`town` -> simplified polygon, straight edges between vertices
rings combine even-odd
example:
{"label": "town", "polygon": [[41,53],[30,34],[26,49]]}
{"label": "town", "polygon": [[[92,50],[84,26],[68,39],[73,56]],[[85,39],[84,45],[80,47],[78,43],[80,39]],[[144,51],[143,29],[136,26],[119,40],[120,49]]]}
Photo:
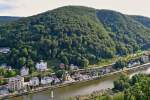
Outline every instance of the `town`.
{"label": "town", "polygon": [[150,100],[150,25],[150,0],[72,0],[0,0],[0,100]]}
{"label": "town", "polygon": [[[104,67],[98,67],[83,69],[81,69],[77,66],[73,64],[69,65],[69,70],[65,70],[65,64],[61,63],[60,62],[59,68],[61,69],[61,73],[50,73],[47,75],[43,75],[31,76],[29,73],[29,68],[28,68],[25,66],[23,66],[20,70],[20,75],[17,75],[13,77],[7,78],[7,80],[6,84],[1,85],[0,88],[0,97],[5,97],[9,95],[13,95],[17,94],[24,93],[31,91],[34,91],[49,87],[54,86],[65,84],[77,82],[88,80],[92,80],[93,79],[98,78],[102,75],[107,75],[105,74],[112,73],[118,71],[117,69],[113,68],[113,67],[115,64],[108,65]],[[149,53],[145,52],[140,58],[141,59],[132,60],[128,62],[127,68],[130,68],[135,67],[142,64],[147,63],[150,61]],[[35,67],[37,72],[40,73],[45,73],[49,71],[48,65],[46,61],[41,60],[41,61],[36,63]],[[2,66],[1,64],[1,69],[12,70],[11,66],[6,66],[8,65],[4,64]],[[7,49],[0,50],[1,53],[8,53],[9,51],[8,47]]]}

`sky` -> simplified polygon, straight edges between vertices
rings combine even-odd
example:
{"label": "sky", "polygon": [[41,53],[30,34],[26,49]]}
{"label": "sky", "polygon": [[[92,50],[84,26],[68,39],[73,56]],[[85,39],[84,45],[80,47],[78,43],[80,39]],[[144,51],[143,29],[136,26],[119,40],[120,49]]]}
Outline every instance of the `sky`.
{"label": "sky", "polygon": [[51,10],[60,7],[68,5],[76,5],[92,7],[98,9],[108,9],[117,11],[121,12],[125,14],[134,15],[141,15],[145,16],[150,17],[150,0],[0,0],[0,16],[20,16],[25,17],[35,15],[44,12],[48,10]]}

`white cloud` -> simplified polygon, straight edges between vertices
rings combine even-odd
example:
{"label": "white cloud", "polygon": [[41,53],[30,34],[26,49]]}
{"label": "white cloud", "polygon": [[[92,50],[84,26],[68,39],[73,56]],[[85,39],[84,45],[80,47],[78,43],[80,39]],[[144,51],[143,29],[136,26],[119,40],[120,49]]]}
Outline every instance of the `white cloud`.
{"label": "white cloud", "polygon": [[132,14],[148,16],[150,17],[150,8],[149,3],[150,5],[150,0],[0,0],[0,4],[11,6],[12,8],[7,9],[9,10],[1,11],[0,9],[0,15],[2,16],[6,15],[13,16],[29,16],[33,15],[49,10],[59,7],[67,5],[79,5],[88,6],[100,9],[109,9],[116,10],[122,12],[126,14]]}

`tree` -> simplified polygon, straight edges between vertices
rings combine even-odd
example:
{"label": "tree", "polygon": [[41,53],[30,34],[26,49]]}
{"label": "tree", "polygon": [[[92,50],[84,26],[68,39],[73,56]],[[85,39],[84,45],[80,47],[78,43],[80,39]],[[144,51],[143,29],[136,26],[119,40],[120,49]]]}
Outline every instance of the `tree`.
{"label": "tree", "polygon": [[117,93],[113,98],[113,100],[124,100],[124,94],[122,93]]}
{"label": "tree", "polygon": [[0,76],[3,76],[5,74],[6,70],[4,68],[0,68]]}
{"label": "tree", "polygon": [[22,56],[27,57],[28,57],[28,52],[27,48],[23,48],[21,54]]}
{"label": "tree", "polygon": [[59,78],[62,78],[62,76],[64,72],[63,70],[59,70],[56,72],[56,76]]}
{"label": "tree", "polygon": [[34,67],[34,63],[32,59],[28,59],[27,62],[27,67]]}
{"label": "tree", "polygon": [[0,78],[0,85],[3,85],[7,83],[6,79],[5,79],[1,77]]}
{"label": "tree", "polygon": [[17,74],[15,70],[7,70],[4,76],[5,77],[7,78],[16,76]]}
{"label": "tree", "polygon": [[123,74],[122,74],[119,79],[114,81],[114,89],[117,90],[122,91],[129,88],[130,86],[129,81],[129,77],[127,75]]}
{"label": "tree", "polygon": [[117,61],[116,62],[114,65],[114,68],[117,69],[122,69],[127,66],[127,64],[125,60],[121,59],[120,59]]}
{"label": "tree", "polygon": [[131,100],[136,100],[135,96],[131,96],[130,99]]}
{"label": "tree", "polygon": [[62,62],[66,65],[70,64],[69,63],[68,58],[65,56],[64,55],[61,59]]}
{"label": "tree", "polygon": [[82,68],[84,68],[88,67],[89,63],[88,59],[84,58],[82,59],[81,60],[81,64]]}
{"label": "tree", "polygon": [[34,71],[35,73],[35,68],[33,67],[29,67],[29,72],[31,75]]}
{"label": "tree", "polygon": [[24,66],[26,63],[26,58],[25,57],[21,57],[21,59],[20,57],[18,62],[20,67]]}
{"label": "tree", "polygon": [[[25,57],[27,61],[27,59],[31,58],[35,62],[42,59],[46,61],[52,62],[54,60],[56,61],[55,65],[57,66],[61,60],[66,64],[70,64],[72,63],[76,65],[84,67],[90,64],[96,64],[101,59],[108,59],[112,58],[116,55],[120,56],[135,52],[138,50],[145,50],[150,47],[149,42],[150,30],[146,28],[127,15],[124,15],[116,12],[110,11],[91,9],[93,8],[79,7],[70,6],[68,7],[63,7],[56,9],[53,11],[48,12],[28,18],[24,18],[9,24],[5,25],[0,25],[0,47],[9,47],[11,51],[7,54],[0,54],[0,64],[6,63],[16,69],[20,69],[24,64],[23,60],[19,61],[18,62],[19,58]],[[67,57],[62,59],[61,53],[61,52]],[[83,58],[87,59],[88,61],[83,60]],[[85,62],[89,62],[86,65]],[[77,58],[78,56],[81,60]]]}

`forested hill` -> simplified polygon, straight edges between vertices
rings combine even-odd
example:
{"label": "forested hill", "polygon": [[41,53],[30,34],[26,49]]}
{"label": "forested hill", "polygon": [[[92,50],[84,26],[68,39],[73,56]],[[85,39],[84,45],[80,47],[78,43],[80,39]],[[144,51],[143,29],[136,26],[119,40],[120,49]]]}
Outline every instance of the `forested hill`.
{"label": "forested hill", "polygon": [[146,27],[150,28],[150,18],[142,16],[130,16],[133,18],[137,21],[144,25]]}
{"label": "forested hill", "polygon": [[[146,27],[139,22],[135,20],[131,17],[114,11],[106,10],[98,10],[91,8],[84,7],[78,6],[66,6],[54,10],[48,11],[44,13],[34,16],[23,18],[10,24],[0,26],[0,47],[11,47],[11,53],[7,55],[2,55],[1,53],[0,59],[1,63],[5,62],[15,67],[19,68],[25,64],[29,67],[33,68],[31,67],[36,63],[33,63],[41,59],[49,61],[55,60],[58,63],[62,62],[66,64],[70,64],[72,63],[84,67],[89,63],[91,64],[96,63],[101,60],[114,57],[116,55],[125,55],[136,51],[141,49],[145,49],[150,47],[150,29]],[[6,60],[4,56],[7,56]]]}
{"label": "forested hill", "polygon": [[[121,45],[125,45],[124,44],[129,47],[126,47],[132,51],[133,48],[133,52],[135,48],[136,49],[141,48],[141,44],[143,49],[144,48],[149,48],[149,42],[150,44],[149,37],[150,39],[149,34],[150,34],[149,32],[149,28],[145,27],[145,25],[140,22],[136,20],[134,20],[134,18],[120,13],[118,12],[113,11],[109,10],[101,10],[97,11],[97,16],[103,24],[105,28],[106,29],[111,32],[115,33],[114,35],[113,33],[111,37],[115,40],[113,41],[119,42],[117,41],[124,43]],[[130,45],[131,46],[133,47],[130,48]],[[139,45],[140,43],[140,47]]]}
{"label": "forested hill", "polygon": [[0,16],[0,25],[6,24],[12,22],[12,21],[16,21],[16,20],[20,19],[20,17],[16,17],[6,16]]}

